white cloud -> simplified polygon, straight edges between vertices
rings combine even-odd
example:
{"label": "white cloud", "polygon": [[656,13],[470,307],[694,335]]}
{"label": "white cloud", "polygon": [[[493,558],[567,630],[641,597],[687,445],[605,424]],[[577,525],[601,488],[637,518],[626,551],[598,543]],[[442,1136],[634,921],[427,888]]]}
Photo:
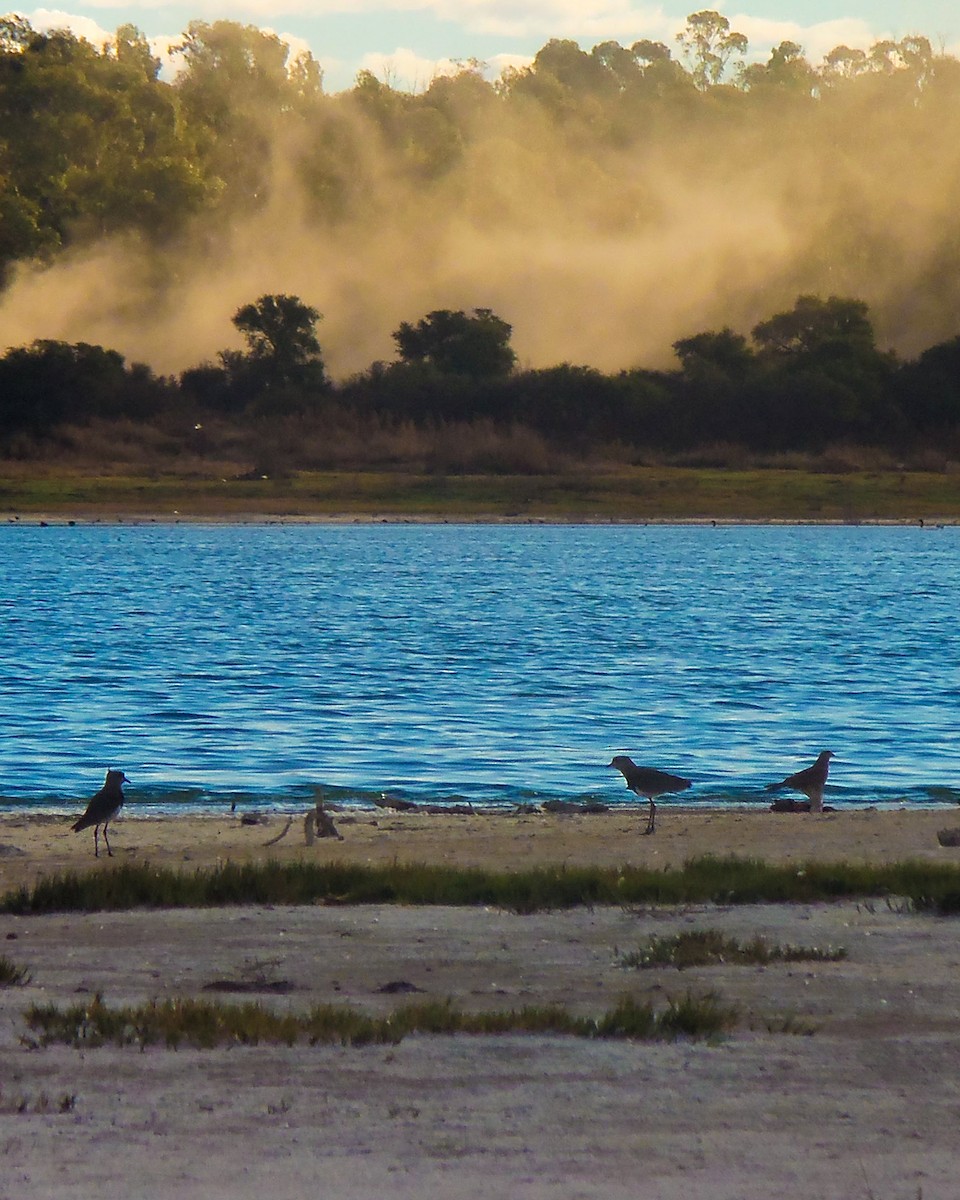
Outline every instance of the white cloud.
{"label": "white cloud", "polygon": [[[458,26],[469,32],[512,37],[534,37],[633,38],[665,31],[674,24],[658,5],[637,4],[629,0],[614,0],[586,5],[576,0],[528,0],[518,3],[507,0],[229,0],[192,0],[191,11],[196,18],[273,21],[280,17],[318,18],[335,14],[363,15],[416,13]],[[100,10],[137,8],[155,13],[166,6],[153,0],[85,0],[84,6]]]}
{"label": "white cloud", "polygon": [[[424,91],[435,78],[458,73],[462,68],[462,61],[447,58],[435,59],[422,56],[407,48],[398,48],[391,53],[371,53],[364,56],[358,69],[368,69],[375,77],[397,89],[418,92]],[[533,61],[533,55],[505,54],[493,55],[484,62],[483,76],[490,80],[496,80],[507,68],[524,68]]]}
{"label": "white cloud", "polygon": [[499,76],[507,69],[521,69],[528,66],[533,62],[534,56],[505,53],[491,56],[487,61],[488,69],[485,73],[486,77],[493,79]]}
{"label": "white cloud", "polygon": [[816,66],[828,52],[840,45],[847,45],[853,48],[868,48],[885,35],[881,30],[873,29],[864,21],[853,18],[844,18],[803,26],[796,22],[771,20],[743,15],[729,18],[731,27],[748,37],[752,58],[766,58],[770,50],[784,41],[793,41],[802,47],[807,60]]}
{"label": "white cloud", "polygon": [[93,19],[59,10],[37,9],[30,12],[22,12],[18,14],[24,17],[35,31],[42,33],[48,33],[54,30],[68,30],[77,36],[96,46],[113,40],[114,31],[103,28]]}
{"label": "white cloud", "polygon": [[506,0],[433,0],[430,6],[440,19],[458,22],[471,32],[513,37],[568,37],[587,40],[625,39],[633,42],[641,37],[662,37],[673,24],[660,6],[632,4],[627,0],[613,0],[607,3],[585,5],[575,0],[529,0],[521,5]]}

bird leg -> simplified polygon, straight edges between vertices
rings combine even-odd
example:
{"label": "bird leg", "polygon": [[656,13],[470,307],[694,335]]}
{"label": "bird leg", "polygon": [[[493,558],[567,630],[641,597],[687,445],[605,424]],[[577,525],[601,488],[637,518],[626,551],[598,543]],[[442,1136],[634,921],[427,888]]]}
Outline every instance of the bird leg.
{"label": "bird leg", "polygon": [[655,826],[656,808],[655,803],[652,797],[648,797],[650,808],[648,820],[648,823],[644,831],[644,835],[652,835],[655,831]]}
{"label": "bird leg", "polygon": [[107,836],[107,827],[109,822],[104,822],[104,837],[105,843],[107,847],[108,856],[113,857],[112,853]]}

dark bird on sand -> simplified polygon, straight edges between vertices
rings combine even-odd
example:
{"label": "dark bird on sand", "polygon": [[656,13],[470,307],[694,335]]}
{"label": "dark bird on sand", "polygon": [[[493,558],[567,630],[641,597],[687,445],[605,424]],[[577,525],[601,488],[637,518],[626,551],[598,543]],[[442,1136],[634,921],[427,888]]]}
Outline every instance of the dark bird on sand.
{"label": "dark bird on sand", "polygon": [[91,799],[84,813],[76,823],[71,827],[76,833],[93,825],[95,842],[95,857],[99,856],[98,842],[100,826],[102,825],[108,855],[112,857],[112,853],[107,836],[107,827],[110,821],[117,813],[124,803],[122,784],[130,782],[121,770],[107,770],[104,785]]}
{"label": "dark bird on sand", "polygon": [[780,782],[768,785],[765,790],[770,792],[786,788],[798,791],[806,795],[810,803],[810,812],[823,812],[823,795],[829,769],[830,760],[836,756],[832,751],[822,751],[814,764],[786,778]]}
{"label": "dark bird on sand", "polygon": [[623,774],[628,788],[639,796],[648,800],[650,807],[648,822],[643,834],[653,834],[655,830],[656,809],[655,798],[662,794],[682,791],[692,786],[691,780],[653,768],[636,765],[629,756],[619,755],[613,758],[609,766],[618,770]]}

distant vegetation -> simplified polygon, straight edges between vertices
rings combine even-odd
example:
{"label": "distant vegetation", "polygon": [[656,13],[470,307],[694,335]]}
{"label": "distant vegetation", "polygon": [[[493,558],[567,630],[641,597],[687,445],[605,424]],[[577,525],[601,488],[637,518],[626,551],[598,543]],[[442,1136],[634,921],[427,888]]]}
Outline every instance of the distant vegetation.
{"label": "distant vegetation", "polygon": [[[582,457],[626,462],[695,453],[726,466],[742,455],[821,454],[839,446],[876,447],[902,461],[941,466],[960,456],[960,216],[952,182],[960,171],[960,63],[917,35],[860,50],[839,46],[814,67],[795,43],[783,41],[764,63],[746,64],[747,42],[718,12],[692,13],[676,44],[603,42],[586,51],[570,40],[550,40],[529,65],[489,82],[476,62],[409,95],[361,71],[352,90],[327,96],[317,62],[260,30],[227,22],[192,22],[182,36],[180,74],[167,82],[142,33],[127,24],[102,48],[63,32],[40,34],[18,15],[0,18],[0,283],[12,289],[21,277],[111,239],[141,256],[144,294],[174,300],[182,278],[222,252],[224,232],[257,214],[315,232],[325,246],[347,238],[355,256],[400,214],[456,214],[466,228],[519,238],[549,219],[555,261],[573,254],[587,230],[619,255],[577,267],[603,289],[612,278],[610,262],[636,258],[680,195],[690,214],[671,230],[703,250],[689,257],[675,290],[715,297],[708,306],[733,316],[673,341],[676,362],[607,372],[565,359],[534,369],[518,364],[508,310],[439,308],[409,314],[391,332],[397,356],[332,380],[312,298],[269,292],[236,308],[232,320],[247,349],[222,351],[167,377],[105,345],[44,339],[8,349],[0,361],[0,455],[27,460],[107,447],[120,459],[132,445],[157,463],[246,461],[252,473],[416,463],[428,470],[548,471]],[[728,261],[716,263],[707,218],[690,201],[705,180],[724,191],[731,221],[758,206]],[[738,275],[767,241],[780,247],[770,276]],[[906,358],[877,345],[875,297],[883,343],[916,346]],[[637,311],[654,321],[660,296],[637,296]],[[751,278],[776,300],[760,311]]]}
{"label": "distant vegetation", "polygon": [[0,897],[0,911],[31,916],[50,912],[123,910],[141,907],[195,907],[246,904],[342,904],[489,905],[523,914],[593,904],[633,905],[646,904],[801,902],[827,901],[850,897],[904,897],[919,910],[945,915],[960,912],[960,868],[917,862],[872,866],[846,863],[774,866],[755,860],[707,857],[687,861],[682,868],[587,868],[545,867],[527,871],[502,872],[421,865],[368,866],[342,863],[321,864],[270,862],[244,865],[231,863],[190,873],[144,866],[124,866],[90,873],[55,875]]}

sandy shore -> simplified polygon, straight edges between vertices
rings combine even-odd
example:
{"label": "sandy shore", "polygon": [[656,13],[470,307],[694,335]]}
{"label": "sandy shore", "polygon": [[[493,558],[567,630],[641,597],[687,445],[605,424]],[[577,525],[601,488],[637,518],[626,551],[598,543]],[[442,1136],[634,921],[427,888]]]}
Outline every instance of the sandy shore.
{"label": "sandy shore", "polygon": [[[224,860],[251,861],[270,856],[285,861],[307,855],[315,861],[444,863],[453,866],[515,869],[538,864],[603,865],[679,865],[689,858],[709,854],[753,857],[776,863],[816,859],[822,861],[886,862],[914,858],[942,862],[960,862],[960,851],[939,846],[936,834],[941,828],[960,826],[960,807],[931,810],[841,811],[812,818],[806,814],[775,814],[763,809],[707,810],[660,806],[656,836],[641,837],[647,806],[586,815],[480,813],[476,815],[394,814],[384,809],[334,814],[342,840],[325,839],[306,847],[301,814],[296,815],[281,838],[288,817],[271,814],[263,824],[243,825],[237,815],[145,818],[129,803],[110,829],[113,862],[143,862],[192,870]],[[94,868],[92,830],[73,835],[68,814],[39,816],[0,814],[0,891],[30,883],[53,872]]]}
{"label": "sandy shore", "polygon": [[[895,904],[577,910],[525,917],[486,909],[390,908],[252,908],[0,918],[0,953],[32,973],[28,986],[0,988],[0,1198],[43,1197],[324,1197],[328,1200],[417,1197],[626,1200],[769,1200],[770,1195],[829,1200],[954,1200],[960,1169],[955,1133],[960,1104],[960,959],[957,922],[915,915]],[[960,850],[939,847],[936,831],[960,823],[956,811],[835,813],[820,817],[665,809],[655,838],[640,837],[640,811],[590,816],[437,816],[379,813],[339,819],[344,841],[305,845],[300,820],[272,847],[287,818],[245,826],[234,818],[122,819],[111,833],[116,862],[143,861],[192,868],[224,859],[291,858],[409,861],[511,867],[544,863],[672,863],[703,853],[746,854],[770,860],[960,861]],[[578,1042],[555,1037],[410,1038],[394,1048],[238,1047],[213,1051],[27,1049],[22,1011],[30,1001],[74,1004],[100,990],[112,1004],[200,994],[210,981],[259,979],[288,981],[290,993],[257,998],[299,1011],[330,1001],[386,1012],[404,999],[379,990],[398,981],[477,1010],[554,1002],[595,1015],[627,993],[642,1000],[713,991],[742,1014],[736,1031],[717,1045]],[[848,956],[840,962],[628,972],[616,955],[657,936],[696,927],[808,946],[843,946]],[[73,835],[63,818],[0,816],[0,890],[63,869],[109,869],[110,860],[94,861],[90,834]],[[783,1033],[785,1017],[799,1018],[811,1036]]]}

